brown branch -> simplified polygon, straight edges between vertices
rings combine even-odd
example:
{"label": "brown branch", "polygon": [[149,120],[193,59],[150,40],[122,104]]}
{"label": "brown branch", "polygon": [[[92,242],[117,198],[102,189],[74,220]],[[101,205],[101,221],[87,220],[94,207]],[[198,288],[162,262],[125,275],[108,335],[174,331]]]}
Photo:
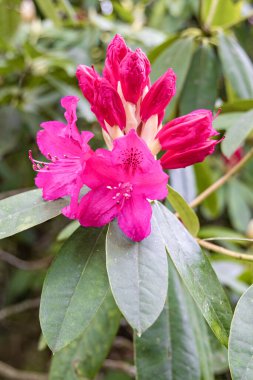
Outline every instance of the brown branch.
{"label": "brown branch", "polygon": [[48,267],[52,260],[52,257],[46,257],[38,260],[28,261],[27,261],[20,259],[13,255],[5,251],[1,250],[0,251],[0,260],[1,260],[17,268],[24,270],[38,270],[43,269]]}
{"label": "brown branch", "polygon": [[130,377],[135,378],[136,374],[136,372],[135,367],[123,361],[117,361],[109,359],[106,359],[103,365],[103,368],[117,370],[119,370],[129,375]]}
{"label": "brown branch", "polygon": [[39,306],[40,302],[40,298],[34,298],[36,299],[32,299],[26,300],[17,304],[12,305],[0,310],[0,321],[14,314],[17,314],[30,309],[36,308]]}
{"label": "brown branch", "polygon": [[223,176],[204,191],[196,197],[193,201],[189,203],[189,206],[193,208],[200,204],[201,203],[207,198],[215,191],[225,184],[228,180],[240,170],[253,156],[253,147],[237,164],[233,167]]}
{"label": "brown branch", "polygon": [[232,257],[239,260],[253,261],[253,255],[250,255],[233,251],[217,245],[209,242],[205,240],[197,239],[199,245],[208,250],[221,254]]}
{"label": "brown branch", "polygon": [[48,376],[46,374],[42,374],[38,373],[25,371],[19,370],[1,361],[0,362],[0,375],[7,379],[16,380],[48,380]]}

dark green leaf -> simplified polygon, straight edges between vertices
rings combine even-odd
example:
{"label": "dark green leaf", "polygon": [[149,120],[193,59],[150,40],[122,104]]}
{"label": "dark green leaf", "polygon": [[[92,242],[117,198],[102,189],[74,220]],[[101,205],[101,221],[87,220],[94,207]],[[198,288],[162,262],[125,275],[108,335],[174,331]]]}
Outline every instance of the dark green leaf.
{"label": "dark green leaf", "polygon": [[109,291],[109,285],[106,271],[105,258],[105,235],[104,230],[79,228],[64,245],[49,270],[44,283],[42,294],[40,312],[40,320],[43,333],[50,348],[54,351],[58,351],[64,347],[80,335],[94,317],[99,309]]}
{"label": "dark green leaf", "polygon": [[183,379],[192,380],[198,380],[200,376],[199,362],[192,327],[187,308],[184,292],[176,271],[172,262],[170,260],[169,267],[169,275],[168,298],[162,313],[156,322],[139,338],[135,336],[136,363],[138,380],[152,380],[155,378],[158,380],[179,380]]}
{"label": "dark green leaf", "polygon": [[191,61],[195,45],[192,37],[186,37],[178,40],[171,45],[160,54],[152,66],[152,72],[151,77],[153,81],[163,74],[168,68],[172,68],[175,72],[177,76],[177,90],[176,94],[171,102],[167,108],[166,115],[170,115],[173,111],[180,95],[182,89],[184,85],[185,80]]}
{"label": "dark green leaf", "polygon": [[108,275],[113,295],[119,308],[131,326],[141,334],[153,324],[160,314],[164,306],[166,300],[168,281],[167,258],[164,244],[158,228],[156,224],[152,223],[152,232],[148,237],[140,242],[134,242],[127,238],[121,231],[115,221],[110,225],[107,236],[106,249],[106,258]]}
{"label": "dark green leaf", "polygon": [[192,298],[188,293],[187,295],[188,307],[190,314],[190,319],[193,326],[200,362],[201,372],[202,377],[200,378],[203,380],[214,380],[213,370],[212,363],[212,353],[208,333],[208,328],[204,319],[201,313],[196,304]]}
{"label": "dark green leaf", "polygon": [[167,197],[169,201],[174,209],[179,215],[184,224],[191,234],[195,236],[198,234],[199,228],[199,221],[197,216],[193,209],[191,208],[181,195],[174,190],[171,186],[167,186],[169,187],[168,197]]}
{"label": "dark green leaf", "polygon": [[231,330],[229,339],[229,343],[228,354],[230,370],[232,375],[233,380],[251,380],[253,377],[253,358],[252,354],[253,348],[253,331],[252,326],[253,304],[253,286],[252,284],[239,300],[235,310],[234,315],[231,326]]}
{"label": "dark green leaf", "polygon": [[98,371],[107,355],[120,323],[121,315],[117,307],[110,291],[109,291],[93,319],[90,322],[80,337],[59,352],[54,355],[50,369],[49,380],[76,380],[76,373],[89,378],[93,378]]}
{"label": "dark green leaf", "polygon": [[248,136],[253,130],[253,110],[252,110],[245,113],[244,113],[237,119],[233,122],[227,132],[224,140],[221,145],[221,149],[224,155],[228,157],[228,158],[241,146],[242,146],[245,140]]}
{"label": "dark green leaf", "polygon": [[156,202],[153,209],[154,215],[164,239],[171,258],[190,293],[194,299],[211,328],[214,332],[219,340],[227,346],[230,324],[232,317],[231,307],[223,289],[219,282],[215,273],[212,268],[211,264],[194,239],[179,221],[166,207],[161,204]]}
{"label": "dark green leaf", "polygon": [[219,77],[219,63],[213,47],[207,44],[202,44],[195,52],[192,61],[182,93],[180,103],[180,114],[186,114],[196,109],[206,108],[213,110],[217,93],[217,85]]}
{"label": "dark green leaf", "polygon": [[4,238],[25,230],[42,223],[50,219],[55,217],[61,213],[61,209],[68,204],[68,199],[61,199],[54,201],[44,201],[42,198],[42,193],[40,189],[35,189],[6,198],[0,201],[0,238]]}
{"label": "dark green leaf", "polygon": [[228,36],[220,32],[219,37],[219,44],[218,49],[222,64],[223,69],[225,76],[231,84],[238,97],[248,99],[253,98],[253,65],[246,53],[238,43],[232,36]]}

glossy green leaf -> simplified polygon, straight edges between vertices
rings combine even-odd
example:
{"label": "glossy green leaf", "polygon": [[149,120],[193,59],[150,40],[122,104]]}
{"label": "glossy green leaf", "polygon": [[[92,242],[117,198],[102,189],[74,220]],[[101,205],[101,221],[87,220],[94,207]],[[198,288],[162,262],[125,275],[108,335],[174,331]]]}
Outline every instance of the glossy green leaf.
{"label": "glossy green leaf", "polygon": [[168,279],[167,260],[165,246],[156,224],[152,223],[152,232],[148,237],[140,242],[134,242],[126,237],[119,228],[115,220],[109,227],[106,242],[106,262],[110,285],[117,305],[128,322],[140,335],[153,324],[160,314],[164,306],[167,293]]}
{"label": "glossy green leaf", "polygon": [[200,372],[198,356],[192,327],[187,307],[184,291],[177,273],[171,260],[169,263],[169,275],[168,298],[166,302],[164,310],[156,322],[139,338],[135,335],[135,355],[138,380],[153,380],[154,378],[161,380],[179,380],[183,379],[192,380],[196,380],[200,379]]}
{"label": "glossy green leaf", "polygon": [[174,209],[179,215],[185,226],[193,236],[197,236],[199,229],[199,221],[197,216],[193,209],[191,208],[181,195],[177,192],[170,186],[168,186],[169,190],[167,198],[170,203]]}
{"label": "glossy green leaf", "polygon": [[176,94],[170,103],[166,110],[166,115],[170,115],[173,111],[176,105],[178,99],[183,88],[187,73],[189,69],[195,45],[193,37],[186,37],[178,40],[171,45],[160,54],[152,66],[152,70],[151,77],[152,81],[156,80],[160,76],[169,68],[172,68],[175,72],[177,76],[177,90]]}
{"label": "glossy green leaf", "polygon": [[102,304],[108,292],[109,286],[106,270],[105,259],[105,234],[103,230],[97,229],[89,229],[79,228],[63,246],[49,270],[44,283],[42,294],[40,312],[40,320],[43,334],[49,346],[54,352],[60,350],[80,335],[94,317]]}
{"label": "glossy green leaf", "polygon": [[217,87],[219,76],[219,62],[213,47],[207,44],[203,44],[198,47],[194,54],[192,61],[185,83],[180,100],[179,108],[180,110],[180,114],[186,114],[196,109],[204,108],[213,110],[217,93]]}
{"label": "glossy green leaf", "polygon": [[229,158],[238,148],[244,144],[244,142],[248,136],[253,130],[253,110],[251,110],[247,112],[242,114],[231,126],[227,132],[224,140],[221,145],[221,149],[224,155],[228,157]]}
{"label": "glossy green leaf", "polygon": [[74,341],[53,356],[49,377],[49,380],[76,380],[76,374],[88,378],[93,378],[101,367],[107,355],[119,326],[121,315],[117,307],[110,291],[109,291],[94,317],[79,338]]}
{"label": "glossy green leaf", "polygon": [[230,370],[232,375],[232,380],[251,380],[253,377],[253,358],[252,354],[253,350],[253,331],[252,326],[253,304],[253,286],[252,284],[239,300],[235,310],[231,326],[231,330],[229,339],[229,343],[228,354]]}
{"label": "glossy green leaf", "polygon": [[230,324],[232,317],[232,311],[229,302],[223,289],[218,280],[206,255],[203,253],[193,237],[188,232],[180,222],[166,207],[159,203],[155,202],[153,213],[163,237],[170,256],[185,284],[201,311],[201,312],[219,340],[227,346]]}
{"label": "glossy green leaf", "polygon": [[204,319],[199,309],[194,301],[187,291],[187,298],[188,308],[190,315],[190,320],[193,326],[194,334],[196,341],[200,363],[201,373],[201,380],[214,380],[213,368],[212,363],[212,355],[211,346],[209,341],[208,328]]}
{"label": "glossy green leaf", "polygon": [[[206,162],[199,163],[195,165],[194,166],[194,167],[196,178],[197,185],[199,193],[201,193],[215,182],[214,174],[210,167],[208,160],[204,161]],[[219,215],[220,211],[219,199],[218,196],[217,192],[212,192],[204,201],[201,205],[201,210],[204,211],[205,215],[209,218],[215,218]]]}
{"label": "glossy green leaf", "polygon": [[228,36],[220,32],[219,37],[219,42],[218,49],[222,64],[223,69],[225,76],[231,84],[233,89],[240,98],[244,98],[248,99],[253,98],[253,83],[252,79],[253,75],[253,65],[250,59],[242,48],[238,43],[232,36]]}
{"label": "glossy green leaf", "polygon": [[6,198],[0,201],[0,239],[4,238],[25,230],[42,223],[61,214],[61,209],[68,204],[68,199],[61,199],[54,201],[44,201],[42,198],[42,193],[40,189],[35,189]]}

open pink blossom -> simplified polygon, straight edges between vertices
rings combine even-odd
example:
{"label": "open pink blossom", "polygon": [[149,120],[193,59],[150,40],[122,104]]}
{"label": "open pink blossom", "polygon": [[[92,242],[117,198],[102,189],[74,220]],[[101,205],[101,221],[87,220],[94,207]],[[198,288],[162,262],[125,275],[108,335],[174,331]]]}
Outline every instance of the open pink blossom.
{"label": "open pink blossom", "polygon": [[114,140],[114,145],[112,151],[102,149],[98,149],[92,157],[87,162],[83,174],[83,180],[87,186],[92,190],[82,198],[79,207],[79,218],[80,224],[86,227],[90,226],[97,227],[103,226],[116,218],[121,229],[129,238],[135,241],[140,241],[149,235],[151,227],[150,223],[152,212],[151,206],[149,200],[162,199],[166,197],[168,176],[163,172],[159,160],[155,160],[144,141],[139,137],[133,129],[127,135]]}
{"label": "open pink blossom", "polygon": [[29,157],[32,161],[34,170],[38,171],[35,181],[36,185],[43,190],[43,198],[46,200],[54,200],[61,197],[67,196],[71,196],[71,204],[63,209],[63,213],[73,219],[76,215],[80,190],[83,185],[81,174],[87,160],[93,153],[87,142],[94,136],[91,132],[79,132],[76,125],[76,109],[78,98],[73,96],[67,96],[61,99],[61,105],[67,110],[64,114],[67,124],[57,121],[49,121],[41,124],[42,129],[37,134],[37,143],[40,150],[43,155],[48,158],[49,162],[42,162],[33,159],[31,151],[29,153]]}

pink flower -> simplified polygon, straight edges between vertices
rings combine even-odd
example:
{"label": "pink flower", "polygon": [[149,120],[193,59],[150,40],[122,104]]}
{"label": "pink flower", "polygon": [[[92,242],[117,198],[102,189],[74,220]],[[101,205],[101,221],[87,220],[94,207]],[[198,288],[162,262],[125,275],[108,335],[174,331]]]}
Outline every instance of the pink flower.
{"label": "pink flower", "polygon": [[200,109],[175,119],[166,124],[158,133],[154,144],[154,148],[157,147],[157,152],[161,149],[167,151],[161,158],[161,163],[163,168],[170,169],[182,168],[204,160],[206,156],[212,154],[214,151],[215,147],[220,140],[213,140],[212,137],[220,134],[212,127],[213,116],[210,110]]}
{"label": "pink flower", "polygon": [[37,133],[37,143],[42,154],[48,158],[50,162],[42,162],[33,159],[31,151],[29,153],[29,157],[33,164],[34,170],[38,171],[35,181],[36,185],[43,190],[43,198],[46,200],[54,200],[61,197],[67,196],[71,196],[71,204],[63,209],[63,213],[70,218],[74,218],[77,212],[78,200],[80,190],[83,185],[81,174],[87,160],[93,153],[87,142],[94,136],[91,132],[79,132],[76,125],[76,109],[78,98],[73,96],[67,96],[61,99],[61,105],[67,110],[64,114],[67,124],[57,121],[52,121],[41,123],[42,130]]}
{"label": "pink flower", "polygon": [[124,40],[120,35],[116,34],[108,46],[107,49],[105,65],[103,72],[103,76],[110,82],[115,89],[117,89],[117,85],[120,77],[119,76],[119,71],[121,62],[126,55],[129,50],[130,52],[130,50],[127,46]]}
{"label": "pink flower", "polygon": [[144,91],[145,87],[150,85],[150,81],[149,76],[151,69],[150,64],[145,54],[139,48],[135,52],[129,51],[121,62],[119,71],[121,72],[119,78],[121,85],[123,94],[126,101],[135,104],[137,103]]}
{"label": "pink flower", "polygon": [[168,176],[163,172],[159,161],[155,159],[142,139],[137,136],[136,131],[132,130],[125,136],[114,140],[114,146],[112,151],[101,149],[97,150],[93,156],[87,161],[85,169],[83,173],[83,180],[87,186],[91,188],[90,192],[82,198],[79,207],[79,218],[80,224],[86,227],[90,226],[97,227],[103,226],[116,218],[121,229],[129,238],[135,241],[140,241],[149,235],[151,227],[150,223],[152,212],[151,206],[148,200],[161,199],[165,198],[167,194],[167,186]]}
{"label": "pink flower", "polygon": [[146,122],[150,117],[154,115],[158,115],[158,125],[160,124],[164,116],[164,112],[166,107],[176,92],[176,75],[172,69],[168,69],[151,87],[145,96],[141,104],[140,110],[140,114],[142,121]]}

